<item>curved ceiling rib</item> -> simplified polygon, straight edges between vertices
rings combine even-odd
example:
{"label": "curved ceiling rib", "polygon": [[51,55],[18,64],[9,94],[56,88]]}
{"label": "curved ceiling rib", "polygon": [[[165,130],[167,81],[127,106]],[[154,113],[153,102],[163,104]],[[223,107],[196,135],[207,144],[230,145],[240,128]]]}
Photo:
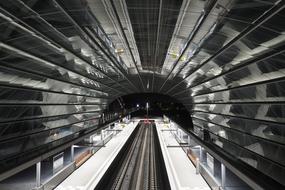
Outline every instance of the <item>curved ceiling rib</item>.
{"label": "curved ceiling rib", "polygon": [[[114,63],[115,66],[118,70],[126,79],[131,85],[132,86],[136,89],[137,89],[136,87],[131,81],[125,73],[125,71],[121,68],[120,64],[116,63],[118,62],[113,60],[116,60],[113,55],[107,47],[106,46],[106,50],[104,49],[99,45],[97,45],[102,51],[103,53],[104,51],[107,56],[108,54],[106,52],[107,50],[110,54],[109,55],[111,57],[110,59],[112,63]],[[53,0],[53,1],[57,6],[57,7],[61,9],[61,10],[71,21],[82,34],[85,34],[82,36],[87,36],[88,38],[93,39],[93,37],[84,31],[80,26],[65,10],[60,4],[58,4],[56,0]],[[96,44],[96,40],[91,40],[92,42]],[[103,41],[99,38],[98,37],[99,41]]]}
{"label": "curved ceiling rib", "polygon": [[121,30],[123,35],[123,37],[127,45],[129,51],[131,55],[131,58],[134,64],[138,74],[138,76],[142,86],[143,92],[145,92],[145,87],[141,77],[141,75],[136,62],[135,58],[131,49],[130,46],[129,42],[123,29],[123,27],[118,14],[115,6],[113,0],[110,0],[111,4],[112,7],[115,14],[116,18],[117,19]]}
{"label": "curved ceiling rib", "polygon": [[152,86],[151,91],[154,92],[153,88],[154,88],[155,77],[155,73],[157,64],[158,46],[160,35],[161,18],[162,10],[163,0],[160,0],[159,5],[159,11],[157,25],[156,38],[155,43],[154,64],[153,68],[152,81]]}
{"label": "curved ceiling rib", "polygon": [[175,62],[173,67],[171,69],[169,73],[166,78],[161,87],[160,86],[158,93],[159,91],[160,93],[164,86],[167,82],[172,72],[173,72],[177,65],[180,60],[187,50],[193,39],[198,32],[200,28],[212,10],[216,5],[217,1],[215,0],[211,0],[209,4],[205,9],[205,10],[201,16],[198,20],[197,24],[195,26],[193,31],[192,31],[190,36],[188,40],[181,53]]}
{"label": "curved ceiling rib", "polygon": [[[91,63],[91,62],[75,52],[74,52],[68,48],[64,47],[64,45],[60,44],[59,44],[54,40],[47,36],[46,36],[42,33],[36,29],[33,28],[26,23],[17,18],[13,15],[12,15],[0,7],[1,11],[6,14],[4,15],[0,15],[0,16],[8,21],[9,21],[9,17],[15,21],[10,22],[16,27],[23,28],[23,30],[27,31],[38,39],[50,45],[54,45],[63,49],[65,52],[73,57],[78,59],[83,62],[87,64],[91,67],[95,69],[94,70],[105,76],[109,79],[121,86],[123,88],[125,87],[123,86],[111,77],[102,69],[97,67]],[[42,16],[37,15],[37,18],[41,19],[42,22],[46,23],[46,21],[45,20],[40,17]],[[64,36],[63,34],[62,34],[57,30],[53,27],[51,26],[59,35]],[[32,10],[28,7],[26,8],[32,12]],[[26,7],[26,5],[23,5],[22,3],[22,5]]]}
{"label": "curved ceiling rib", "polygon": [[[248,170],[264,175],[278,184],[285,185],[282,174],[285,170],[285,126],[285,45],[285,1],[279,0],[258,1],[254,0],[131,0],[44,0],[0,0],[0,63],[0,145],[6,154],[0,153],[0,167],[3,171],[19,161],[15,161],[16,156],[22,153],[40,149],[40,147],[76,139],[80,134],[98,127],[99,120],[110,103],[124,95],[134,93],[152,92],[170,95],[185,105],[193,122],[193,128],[186,129],[199,139],[235,158],[236,162],[248,166]],[[204,139],[206,133],[210,138]],[[119,99],[120,107],[124,106]]]}
{"label": "curved ceiling rib", "polygon": [[[236,42],[247,35],[248,34],[252,31],[254,30],[276,14],[284,9],[284,3],[280,2],[275,5],[269,10],[259,17],[259,18],[252,22],[250,26],[245,29],[238,35],[224,46],[213,55],[202,63],[183,79],[170,89],[165,93],[167,93],[174,89],[177,86],[184,82],[184,80],[190,76],[195,72],[197,71],[206,64],[210,61],[214,59],[221,54],[231,47]],[[187,87],[190,88],[192,87]]]}

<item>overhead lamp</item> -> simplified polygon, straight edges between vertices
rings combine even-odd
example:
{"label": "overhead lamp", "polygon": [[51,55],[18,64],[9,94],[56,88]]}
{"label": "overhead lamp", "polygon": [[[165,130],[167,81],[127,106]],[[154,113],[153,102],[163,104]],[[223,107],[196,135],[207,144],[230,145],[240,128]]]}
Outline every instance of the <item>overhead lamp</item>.
{"label": "overhead lamp", "polygon": [[[167,53],[173,57],[171,58],[175,58],[174,59],[179,57],[180,55],[180,54],[172,52]],[[180,59],[180,61],[186,61],[186,56],[182,56]]]}
{"label": "overhead lamp", "polygon": [[176,58],[180,55],[177,53],[171,52],[167,53],[173,57],[171,58]]}
{"label": "overhead lamp", "polygon": [[120,48],[116,49],[115,48],[115,53],[120,54],[124,53],[124,49]]}
{"label": "overhead lamp", "polygon": [[148,90],[149,88],[149,81],[148,79],[147,88]]}
{"label": "overhead lamp", "polygon": [[186,61],[186,56],[182,56],[180,59],[180,61]]}

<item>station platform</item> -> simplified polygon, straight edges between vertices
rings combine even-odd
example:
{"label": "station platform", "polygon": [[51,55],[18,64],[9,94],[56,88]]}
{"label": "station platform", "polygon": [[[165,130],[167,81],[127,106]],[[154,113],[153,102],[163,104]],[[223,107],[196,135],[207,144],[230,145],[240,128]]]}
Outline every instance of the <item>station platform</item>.
{"label": "station platform", "polygon": [[200,174],[196,174],[196,169],[185,153],[180,146],[175,137],[171,132],[171,129],[168,124],[164,124],[162,120],[156,120],[156,127],[164,160],[171,187],[172,190],[210,190],[210,188],[206,182]]}
{"label": "station platform", "polygon": [[[166,124],[164,124],[162,119],[155,119],[157,133],[166,169],[170,184],[172,190],[210,190],[210,188],[201,175],[196,173],[196,169],[171,132],[171,128]],[[54,189],[58,190],[90,190],[95,188],[126,142],[131,134],[138,125],[139,119],[135,119],[123,128],[123,129],[119,134],[115,136],[83,164]]]}
{"label": "station platform", "polygon": [[94,189],[97,184],[108,168],[129,137],[136,127],[139,121],[134,121],[127,124],[119,134],[115,136],[91,157],[81,166],[54,189],[56,190],[81,190]]}

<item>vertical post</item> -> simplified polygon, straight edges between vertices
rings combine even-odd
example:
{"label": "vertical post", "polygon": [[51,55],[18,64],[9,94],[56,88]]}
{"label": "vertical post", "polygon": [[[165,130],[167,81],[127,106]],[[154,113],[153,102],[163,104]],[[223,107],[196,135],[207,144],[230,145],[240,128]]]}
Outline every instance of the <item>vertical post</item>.
{"label": "vertical post", "polygon": [[200,162],[199,158],[196,158],[196,174],[199,174],[200,172]]}
{"label": "vertical post", "polygon": [[112,133],[113,135],[113,131],[111,131],[111,125],[108,125],[108,134]]}
{"label": "vertical post", "polygon": [[101,136],[102,146],[104,146],[104,130],[102,128],[101,132]]}
{"label": "vertical post", "polygon": [[103,128],[101,131],[101,139],[102,141],[104,137],[103,136]]}
{"label": "vertical post", "polygon": [[199,159],[202,160],[203,158],[202,150],[202,146],[200,146],[199,151]]}
{"label": "vertical post", "polygon": [[221,183],[222,189],[224,189],[226,184],[226,169],[223,163],[221,163]]}
{"label": "vertical post", "polygon": [[36,166],[36,186],[37,188],[40,187],[41,183],[41,161],[37,163]]}
{"label": "vertical post", "polygon": [[71,148],[71,162],[75,161],[74,160],[74,145],[72,145]]}
{"label": "vertical post", "polygon": [[179,134],[178,128],[175,128],[175,134],[177,138]]}
{"label": "vertical post", "polygon": [[148,116],[149,103],[147,101],[146,105],[147,113],[147,118]]}
{"label": "vertical post", "polygon": [[188,134],[188,146],[192,145],[191,144],[190,140],[190,136]]}
{"label": "vertical post", "polygon": [[188,151],[190,151],[191,141],[190,140],[190,136],[188,134]]}

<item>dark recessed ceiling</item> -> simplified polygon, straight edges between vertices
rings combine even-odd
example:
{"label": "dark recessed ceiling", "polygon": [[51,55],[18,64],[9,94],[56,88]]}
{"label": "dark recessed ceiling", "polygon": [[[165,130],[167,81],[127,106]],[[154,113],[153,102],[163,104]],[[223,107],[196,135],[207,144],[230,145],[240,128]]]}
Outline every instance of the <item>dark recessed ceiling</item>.
{"label": "dark recessed ceiling", "polygon": [[136,42],[140,56],[142,67],[145,69],[153,70],[154,67],[161,68],[165,59],[169,45],[176,23],[182,2],[182,0],[164,0],[160,5],[160,0],[126,0],[127,7],[132,25]]}

